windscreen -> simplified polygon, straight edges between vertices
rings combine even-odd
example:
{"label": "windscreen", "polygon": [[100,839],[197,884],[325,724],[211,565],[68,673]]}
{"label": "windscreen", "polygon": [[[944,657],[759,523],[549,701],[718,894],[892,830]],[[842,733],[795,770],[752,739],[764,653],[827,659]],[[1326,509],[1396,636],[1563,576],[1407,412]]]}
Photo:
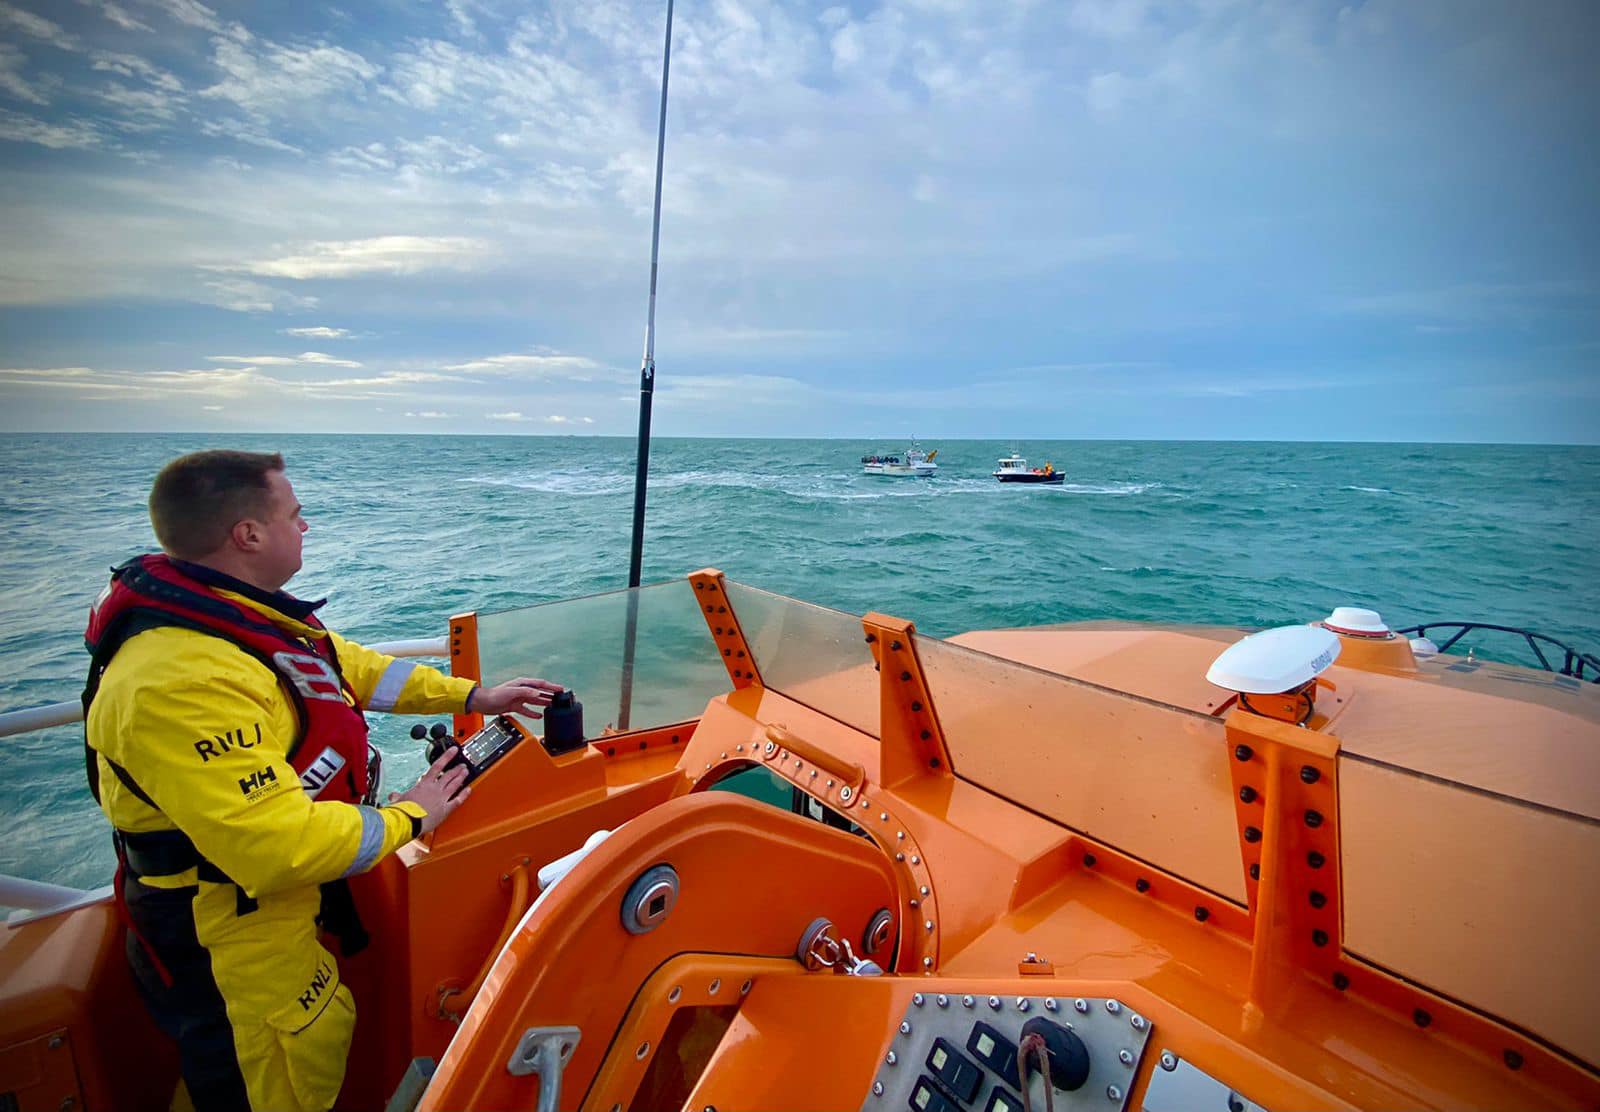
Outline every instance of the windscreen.
{"label": "windscreen", "polygon": [[956,775],[1024,807],[1145,860],[1241,905],[1246,899],[1223,722],[1208,715],[1115,692],[936,639],[919,637],[916,643]]}
{"label": "windscreen", "polygon": [[1600,892],[1592,873],[1600,857],[1600,822],[1350,755],[1339,759],[1344,946],[1352,954],[1518,1025],[1593,1063],[1600,1061],[1600,952],[1594,945],[1595,924],[1600,921]]}
{"label": "windscreen", "polygon": [[606,726],[637,730],[700,717],[710,699],[729,691],[732,684],[700,611],[691,583],[686,578],[649,586],[477,616],[482,681],[489,686],[519,676],[538,676],[570,687],[584,707],[585,737],[598,737]]}
{"label": "windscreen", "polygon": [[808,604],[733,582],[725,583],[726,594],[754,656],[763,685],[873,737],[880,737],[878,677],[859,616]]}

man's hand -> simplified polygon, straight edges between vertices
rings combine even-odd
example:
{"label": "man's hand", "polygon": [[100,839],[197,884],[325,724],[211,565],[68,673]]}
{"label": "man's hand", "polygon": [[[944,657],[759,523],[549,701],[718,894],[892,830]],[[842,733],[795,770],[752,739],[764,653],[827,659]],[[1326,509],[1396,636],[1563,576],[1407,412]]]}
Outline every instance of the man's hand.
{"label": "man's hand", "polygon": [[445,767],[460,750],[453,745],[434,763],[412,788],[403,793],[390,793],[389,802],[409,801],[417,803],[427,812],[421,823],[421,833],[429,833],[434,829],[470,796],[472,789],[463,786],[469,771],[464,763],[446,771]]}
{"label": "man's hand", "polygon": [[491,688],[475,688],[468,699],[465,711],[490,716],[513,712],[537,719],[543,716],[533,708],[549,706],[554,695],[564,690],[562,685],[541,679],[521,677]]}

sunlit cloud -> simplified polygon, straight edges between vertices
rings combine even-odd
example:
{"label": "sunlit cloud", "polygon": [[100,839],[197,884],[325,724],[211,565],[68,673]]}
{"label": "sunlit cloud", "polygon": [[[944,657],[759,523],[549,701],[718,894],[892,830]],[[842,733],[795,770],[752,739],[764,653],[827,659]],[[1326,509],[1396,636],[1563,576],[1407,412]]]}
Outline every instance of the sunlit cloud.
{"label": "sunlit cloud", "polygon": [[458,269],[467,267],[491,254],[492,250],[487,242],[473,238],[449,236],[438,237],[395,235],[360,240],[316,242],[309,244],[299,253],[274,258],[249,261],[230,268],[259,276],[304,280],[323,278],[345,278],[370,274],[409,275],[432,269]]}
{"label": "sunlit cloud", "polygon": [[618,377],[618,372],[602,366],[589,357],[575,355],[550,353],[546,354],[505,354],[487,357],[462,363],[446,364],[444,370],[514,376],[528,378],[563,377],[585,381],[601,377],[610,378]]}
{"label": "sunlit cloud", "polygon": [[347,368],[360,368],[363,364],[355,361],[338,359],[319,352],[306,352],[293,356],[264,355],[246,356],[235,356],[215,355],[206,357],[208,362],[261,366],[284,366],[323,365]]}

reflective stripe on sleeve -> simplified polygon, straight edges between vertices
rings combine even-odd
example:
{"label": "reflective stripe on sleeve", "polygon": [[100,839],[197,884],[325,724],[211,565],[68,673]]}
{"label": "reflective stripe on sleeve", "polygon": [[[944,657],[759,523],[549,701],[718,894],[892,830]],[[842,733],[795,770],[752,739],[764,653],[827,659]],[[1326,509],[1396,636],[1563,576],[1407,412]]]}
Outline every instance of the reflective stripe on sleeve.
{"label": "reflective stripe on sleeve", "polygon": [[372,696],[366,704],[366,709],[377,711],[388,711],[393,709],[408,679],[417,665],[414,660],[396,659],[388,665],[375,688]]}
{"label": "reflective stripe on sleeve", "polygon": [[355,859],[342,876],[349,877],[366,871],[375,864],[382,850],[385,833],[385,824],[382,816],[376,808],[360,805],[358,809],[362,820],[361,838]]}

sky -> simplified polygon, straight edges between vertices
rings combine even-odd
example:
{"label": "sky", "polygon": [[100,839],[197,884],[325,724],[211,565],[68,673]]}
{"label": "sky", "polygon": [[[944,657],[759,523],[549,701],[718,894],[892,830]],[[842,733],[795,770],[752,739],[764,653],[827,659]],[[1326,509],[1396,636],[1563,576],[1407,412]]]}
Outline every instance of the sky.
{"label": "sky", "polygon": [[[678,0],[675,12],[657,311],[654,431],[663,435],[1018,439],[1260,439],[1600,443],[1600,4],[1573,2],[1152,0]],[[646,311],[664,0],[386,0],[291,5],[183,0],[0,0],[0,431],[210,431],[263,431],[632,435]]]}

